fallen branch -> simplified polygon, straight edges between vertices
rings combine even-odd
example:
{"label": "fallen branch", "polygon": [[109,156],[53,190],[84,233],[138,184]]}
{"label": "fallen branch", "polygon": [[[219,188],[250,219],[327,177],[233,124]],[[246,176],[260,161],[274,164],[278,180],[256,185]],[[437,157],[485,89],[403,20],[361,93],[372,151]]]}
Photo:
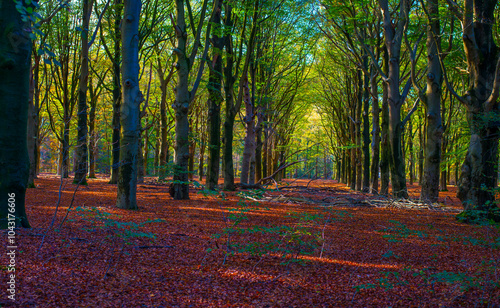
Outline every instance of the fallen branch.
{"label": "fallen branch", "polygon": [[164,246],[160,245],[156,245],[148,246],[150,245],[145,245],[143,246],[133,246],[134,249],[143,249],[160,248],[173,248],[176,246],[166,245]]}
{"label": "fallen branch", "polygon": [[286,164],[279,167],[274,173],[267,177],[263,178],[258,181],[257,181],[256,185],[262,183],[260,182],[266,181],[272,179],[274,180],[274,176],[280,172],[281,171],[291,166],[301,162],[303,162],[306,160],[299,160],[301,161],[297,161]]}

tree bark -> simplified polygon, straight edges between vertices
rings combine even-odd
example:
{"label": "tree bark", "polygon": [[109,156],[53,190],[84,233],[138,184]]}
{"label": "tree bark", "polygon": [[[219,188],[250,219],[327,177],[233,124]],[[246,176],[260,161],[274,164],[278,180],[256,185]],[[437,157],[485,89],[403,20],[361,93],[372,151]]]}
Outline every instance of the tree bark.
{"label": "tree bark", "polygon": [[248,76],[242,76],[245,80],[243,85],[244,89],[244,96],[243,100],[245,105],[246,115],[243,120],[246,125],[246,131],[244,148],[243,152],[242,167],[240,182],[243,184],[255,184],[250,181],[250,165],[252,157],[255,153],[255,117],[254,108],[253,104],[251,100],[250,93],[248,85]]}
{"label": "tree bark", "polygon": [[212,63],[208,63],[210,68],[209,79],[207,86],[209,97],[208,103],[209,107],[208,114],[209,140],[208,149],[208,161],[206,183],[206,188],[210,190],[214,190],[218,188],[219,171],[220,161],[220,132],[221,120],[220,116],[221,106],[223,100],[222,93],[222,50],[224,46],[224,39],[218,35],[221,25],[222,0],[217,0],[215,6],[215,14],[213,20],[214,29],[212,39]]}
{"label": "tree bark", "polygon": [[176,91],[176,99],[172,107],[175,112],[175,134],[176,138],[175,143],[174,171],[173,198],[179,200],[189,199],[189,181],[188,176],[189,148],[189,132],[190,132],[188,115],[189,107],[191,99],[189,89],[188,90],[190,66],[186,48],[187,44],[187,32],[185,18],[184,0],[176,0],[176,33],[177,43],[174,52],[177,58],[177,71],[178,77]]}
{"label": "tree bark", "polygon": [[368,58],[366,55],[363,59],[363,64],[365,68],[365,72],[363,74],[363,116],[362,114],[363,122],[363,180],[362,189],[365,193],[370,191],[370,133],[369,110],[369,100],[370,96],[369,92],[370,84],[370,77],[368,73]]}
{"label": "tree bark", "polygon": [[427,72],[427,90],[424,102],[426,107],[426,136],[424,166],[423,173],[421,195],[421,199],[426,202],[437,202],[439,194],[439,185],[441,154],[441,147],[443,132],[443,128],[441,118],[441,91],[443,79],[441,66],[439,57],[440,43],[439,0],[428,0],[427,4],[429,16],[429,23],[427,33],[427,53],[428,57]]}
{"label": "tree bark", "polygon": [[380,110],[378,98],[378,89],[376,81],[377,75],[372,72],[372,75],[370,79],[370,87],[372,94],[373,101],[372,102],[372,156],[370,192],[376,194],[378,193],[379,187],[379,175],[380,153]]}
{"label": "tree bark", "polygon": [[87,94],[88,86],[89,64],[89,42],[88,37],[90,18],[93,4],[93,0],[83,0],[82,28],[80,32],[81,38],[81,54],[80,58],[81,62],[78,96],[78,120],[77,133],[76,156],[76,168],[74,182],[83,185],[87,184],[86,178],[88,170],[88,147],[87,143],[88,139],[87,114]]}
{"label": "tree bark", "polygon": [[30,92],[29,82],[30,78],[30,61],[32,44],[26,24],[22,22],[22,17],[16,8],[16,1],[2,1],[2,7],[0,11],[0,111],[0,165],[0,229],[4,229],[22,226],[26,228],[30,228],[25,209],[25,195],[29,172],[29,161],[27,143],[28,108]]}
{"label": "tree bark", "polygon": [[[381,179],[381,183],[380,194],[387,196],[389,193],[390,172],[389,171],[390,152],[389,139],[389,116],[388,97],[388,93],[387,84],[383,82],[382,89],[383,87],[382,110],[381,135],[381,158],[380,165]],[[388,72],[388,55],[386,47],[384,50],[384,72]]]}
{"label": "tree bark", "polygon": [[137,185],[139,145],[140,133],[140,104],[144,99],[139,87],[139,82],[138,78],[139,74],[139,33],[138,33],[141,8],[141,0],[125,0],[124,5],[124,16],[122,24],[122,57],[123,103],[120,109],[121,138],[120,158],[117,199],[117,207],[124,209],[137,209],[136,195]]}
{"label": "tree bark", "polygon": [[28,150],[30,167],[27,188],[35,188],[34,180],[36,177],[36,155],[38,143],[39,128],[38,125],[38,89],[38,74],[39,72],[38,65],[40,57],[34,57],[34,65],[30,69],[30,84],[29,95],[28,118],[27,144]]}
{"label": "tree bark", "polygon": [[[493,38],[494,12],[498,0],[482,1],[476,1],[466,0],[465,5],[463,23],[463,38],[471,83],[469,90],[464,101],[467,108],[467,117],[471,135],[468,149],[465,160],[462,166],[457,195],[464,205],[465,210],[472,210],[489,211],[498,207],[495,202],[495,190],[497,186],[498,169],[499,111],[498,97],[500,84],[500,63],[498,49]],[[495,219],[500,220],[498,213]]]}
{"label": "tree bark", "polygon": [[391,19],[387,0],[378,0],[383,14],[383,20],[384,37],[389,59],[388,64],[388,73],[385,82],[387,84],[388,92],[389,118],[389,142],[391,151],[390,166],[392,189],[393,196],[397,198],[408,198],[405,175],[405,164],[402,149],[402,132],[401,109],[405,98],[400,91],[400,61],[402,37],[408,20],[409,6],[408,0],[403,0],[399,2],[400,10],[396,26]]}
{"label": "tree bark", "polygon": [[112,159],[110,184],[117,184],[118,180],[118,173],[120,161],[119,154],[120,156],[120,113],[122,97],[121,94],[121,72],[120,68],[121,58],[121,33],[120,29],[121,17],[123,9],[123,0],[114,0],[114,35],[113,33],[114,49],[112,63],[113,79],[112,104],[113,104],[112,127]]}
{"label": "tree bark", "polygon": [[358,84],[357,89],[357,97],[355,119],[355,138],[356,146],[355,150],[356,174],[356,191],[362,191],[363,171],[362,140],[362,132],[361,128],[362,124],[363,95],[364,92],[363,87],[363,75],[360,69],[357,73],[357,80]]}

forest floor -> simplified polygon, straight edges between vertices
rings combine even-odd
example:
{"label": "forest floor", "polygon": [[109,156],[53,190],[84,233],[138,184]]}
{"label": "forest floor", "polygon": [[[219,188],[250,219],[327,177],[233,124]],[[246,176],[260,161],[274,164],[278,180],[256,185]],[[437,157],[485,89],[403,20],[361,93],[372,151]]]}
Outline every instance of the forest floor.
{"label": "forest floor", "polygon": [[[145,184],[139,184],[137,198],[140,209],[136,211],[116,209],[116,185],[109,185],[106,178],[90,179],[88,186],[75,186],[70,178],[62,183],[56,176],[45,174],[35,181],[37,188],[27,191],[27,211],[32,229],[17,229],[18,254],[16,258],[16,306],[23,307],[436,307],[500,307],[500,231],[498,227],[460,224],[454,217],[461,209],[453,187],[440,194],[439,202],[431,206],[420,206],[417,201],[399,203],[369,194],[351,191],[342,184],[327,180],[288,180],[280,186],[280,191],[267,191],[263,194],[247,191],[213,195],[192,187],[191,200],[173,201],[168,192],[168,185],[147,178]],[[3,267],[0,307],[13,305],[6,297],[7,268]],[[418,197],[419,187],[412,185],[409,189],[413,197]],[[1,264],[6,264],[8,258],[2,253]]]}

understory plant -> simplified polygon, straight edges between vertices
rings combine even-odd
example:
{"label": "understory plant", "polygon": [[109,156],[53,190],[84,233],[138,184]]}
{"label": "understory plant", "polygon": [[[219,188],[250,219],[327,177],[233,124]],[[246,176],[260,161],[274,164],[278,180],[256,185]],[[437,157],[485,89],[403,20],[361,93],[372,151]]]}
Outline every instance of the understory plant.
{"label": "understory plant", "polygon": [[84,231],[93,232],[97,230],[102,230],[106,235],[104,239],[113,244],[118,243],[120,246],[118,256],[114,262],[110,261],[105,273],[104,277],[108,276],[110,270],[112,265],[116,266],[123,254],[129,255],[125,248],[133,244],[133,239],[141,238],[146,239],[153,240],[157,237],[154,233],[141,231],[142,228],[148,224],[153,223],[163,222],[163,219],[148,220],[141,223],[119,221],[120,216],[114,215],[96,207],[86,208],[88,207],[77,207],[74,211],[79,218],[86,222],[90,223],[90,227],[83,227]]}

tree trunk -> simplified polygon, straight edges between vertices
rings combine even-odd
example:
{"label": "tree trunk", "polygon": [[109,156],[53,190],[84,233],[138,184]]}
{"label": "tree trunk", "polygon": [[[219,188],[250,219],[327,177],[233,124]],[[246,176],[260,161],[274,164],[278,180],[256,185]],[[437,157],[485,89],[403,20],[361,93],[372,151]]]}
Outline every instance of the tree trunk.
{"label": "tree trunk", "polygon": [[[139,133],[138,146],[138,150],[137,155],[138,153],[137,162],[137,183],[144,183],[145,172],[144,163],[145,159],[143,153],[143,144],[142,140],[143,138],[141,133]],[[139,123],[140,126],[139,131],[143,130],[142,129],[140,124]]]}
{"label": "tree trunk", "polygon": [[[389,181],[390,177],[389,168],[390,155],[389,136],[389,116],[388,97],[388,93],[387,84],[383,83],[382,115],[381,130],[381,158],[380,165],[381,179],[381,183],[380,194],[387,196],[389,193]],[[384,72],[388,72],[388,62],[389,60],[387,50],[385,47],[384,52]]]}
{"label": "tree trunk", "polygon": [[120,118],[121,100],[122,102],[121,91],[121,73],[120,69],[121,57],[121,33],[120,29],[121,17],[123,8],[122,3],[123,0],[114,0],[114,33],[113,37],[114,41],[114,53],[112,61],[113,79],[112,104],[113,104],[112,127],[112,159],[110,184],[117,184],[118,180],[118,173],[120,162]]}
{"label": "tree trunk", "polygon": [[141,8],[141,0],[125,0],[124,5],[124,18],[122,24],[122,57],[123,103],[120,110],[121,137],[120,159],[117,196],[117,207],[124,209],[138,209],[136,200],[137,180],[140,131],[140,104],[144,99],[139,87],[139,60],[138,56],[139,52],[139,35],[138,31]]}
{"label": "tree trunk", "polygon": [[362,131],[363,137],[363,185],[362,189],[365,193],[370,191],[370,133],[369,110],[369,100],[370,96],[369,92],[370,84],[370,77],[368,73],[368,58],[366,55],[363,59],[363,64],[366,71],[363,75],[364,76],[363,83],[363,133]]}
{"label": "tree trunk", "polygon": [[169,147],[168,134],[169,129],[168,126],[170,124],[167,117],[167,87],[170,80],[172,76],[174,71],[172,70],[166,78],[165,74],[161,64],[161,60],[158,58],[158,66],[157,70],[160,81],[161,98],[160,105],[160,115],[161,137],[159,153],[159,179],[164,180],[167,175],[167,167]]}
{"label": "tree trunk", "polygon": [[35,88],[35,82],[38,82],[38,78],[34,76],[34,75],[39,73],[38,68],[38,62],[35,56],[35,66],[32,68],[30,68],[30,74],[28,112],[27,142],[27,146],[29,158],[29,162],[30,166],[29,173],[27,188],[35,188],[34,180],[36,176],[36,148],[38,132],[38,125],[37,121],[38,117],[38,109],[35,105],[35,91],[37,91]]}
{"label": "tree trunk", "polygon": [[[63,178],[69,178],[69,171],[70,163],[69,159],[70,151],[70,144],[69,140],[70,134],[70,125],[71,117],[69,104],[69,100],[65,94],[65,97],[66,102],[64,104],[64,113],[63,120],[64,122],[62,136],[63,134],[62,147],[62,151],[61,156],[62,158],[60,164],[60,173]],[[65,82],[67,83],[67,79]]]}
{"label": "tree trunk", "polygon": [[[495,189],[497,188],[498,168],[499,112],[498,96],[500,79],[500,62],[498,50],[493,36],[494,14],[497,0],[481,1],[465,0],[463,27],[463,38],[471,83],[466,99],[467,115],[471,136],[468,150],[461,171],[457,195],[464,205],[465,210],[472,210],[489,211],[498,207],[495,201]],[[495,214],[494,220],[500,220],[499,215]]]}
{"label": "tree trunk", "polygon": [[363,172],[362,166],[363,168],[362,145],[362,133],[361,129],[362,121],[363,95],[363,75],[361,71],[358,71],[357,76],[358,85],[357,89],[357,93],[356,112],[355,117],[356,121],[355,126],[355,138],[356,146],[355,150],[356,160],[355,158],[356,164],[356,190],[361,192],[362,188]]}
{"label": "tree trunk", "polygon": [[250,182],[250,166],[252,158],[255,154],[255,121],[254,108],[253,104],[251,100],[250,93],[248,85],[248,76],[242,76],[245,80],[243,85],[244,89],[244,102],[246,111],[246,115],[244,119],[244,123],[246,124],[246,131],[244,148],[243,152],[242,167],[240,182],[243,184],[255,184]]}
{"label": "tree trunk", "polygon": [[412,121],[411,118],[408,122],[408,133],[407,140],[408,138],[408,142],[409,170],[409,181],[410,185],[413,185],[414,179],[414,159],[413,138],[413,128]]}
{"label": "tree trunk", "polygon": [[218,188],[219,171],[220,161],[220,131],[221,121],[220,117],[221,105],[223,100],[222,93],[222,50],[224,46],[224,40],[218,34],[221,27],[221,20],[222,0],[218,0],[215,5],[215,15],[213,19],[213,24],[215,27],[212,38],[212,63],[207,64],[210,66],[209,79],[207,86],[209,97],[208,125],[209,129],[208,160],[206,184],[206,188],[210,190],[214,190]]}
{"label": "tree trunk", "polygon": [[2,7],[0,11],[0,110],[0,161],[0,229],[12,229],[20,226],[30,228],[25,209],[25,195],[29,172],[29,158],[27,146],[27,140],[28,108],[30,96],[30,60],[32,43],[21,15],[16,8],[16,1],[2,1]]}
{"label": "tree trunk", "polygon": [[255,181],[259,182],[261,178],[262,180],[262,144],[263,146],[262,139],[262,125],[258,125],[255,134],[256,134],[257,142],[255,146]]}
{"label": "tree trunk", "polygon": [[91,107],[89,115],[89,178],[96,178],[95,172],[95,168],[97,155],[97,138],[95,130],[96,110],[97,98],[91,98]]}
{"label": "tree trunk", "polygon": [[370,192],[376,194],[378,193],[379,185],[379,174],[380,152],[380,111],[378,98],[377,83],[376,84],[377,75],[372,72],[372,75],[370,81],[370,87],[372,94],[373,101],[372,102],[372,127],[373,125],[372,134],[372,154],[371,177],[371,181]]}
{"label": "tree trunk", "polygon": [[384,37],[389,59],[388,64],[388,70],[387,79],[383,81],[387,84],[389,112],[389,130],[388,134],[391,152],[390,165],[392,189],[393,196],[397,198],[408,198],[405,175],[405,164],[401,145],[402,133],[401,108],[404,102],[405,97],[400,92],[400,59],[402,38],[406,27],[409,11],[409,5],[408,0],[404,0],[400,1],[400,11],[396,26],[391,19],[390,12],[387,0],[380,0],[379,2],[383,15],[384,23],[383,27],[384,31]]}
{"label": "tree trunk", "polygon": [[143,147],[144,151],[143,160],[143,164],[144,176],[147,176],[148,174],[149,147],[149,137],[148,130],[145,130],[143,140],[144,138]]}
{"label": "tree trunk", "polygon": [[200,183],[203,179],[204,175],[204,162],[206,143],[206,138],[203,138],[200,145],[199,164],[198,171],[199,179]]}
{"label": "tree trunk", "polygon": [[189,76],[190,66],[186,48],[187,42],[187,30],[185,20],[184,0],[176,0],[176,10],[177,14],[176,27],[176,32],[177,44],[174,50],[177,60],[177,71],[178,77],[176,91],[176,99],[173,105],[175,113],[175,154],[174,161],[175,165],[174,169],[173,198],[176,200],[182,200],[189,199],[189,181],[188,176],[189,148],[189,132],[190,132],[188,115],[189,107],[191,99],[189,89]]}
{"label": "tree trunk", "polygon": [[78,121],[77,132],[76,155],[76,168],[74,180],[74,183],[85,185],[87,184],[86,178],[88,170],[88,147],[87,143],[88,139],[87,114],[87,97],[89,68],[89,48],[88,37],[90,18],[93,4],[93,0],[83,0],[82,27],[80,32],[81,36],[81,59],[80,75],[78,97]]}
{"label": "tree trunk", "polygon": [[194,180],[194,166],[196,150],[196,139],[195,141],[194,138],[190,140],[189,145],[189,151],[188,170],[188,178],[190,181]]}
{"label": "tree trunk", "polygon": [[[423,183],[423,179],[424,159],[424,151],[422,146],[421,146],[418,152],[419,169],[418,170],[419,185],[422,185]],[[422,133],[422,126],[420,125],[418,129],[419,135],[419,144],[422,145],[426,142],[424,142],[424,137]],[[424,126],[424,132],[425,130],[425,124]]]}
{"label": "tree trunk", "polygon": [[[224,88],[226,107],[223,135],[223,149],[224,183],[223,188],[226,190],[235,190],[234,179],[233,150],[233,132],[236,113],[234,106],[234,87],[235,79],[233,74],[234,64],[234,57],[232,45],[232,34],[229,33],[224,36],[224,46],[227,54],[226,61],[226,65],[224,69],[224,79],[225,77]],[[230,4],[225,4],[225,17],[224,24],[229,29],[233,27],[232,12],[232,8]]]}
{"label": "tree trunk", "polygon": [[441,119],[441,90],[443,78],[441,66],[439,58],[440,39],[439,5],[438,0],[428,0],[429,23],[427,33],[427,53],[428,57],[427,72],[427,89],[425,102],[426,108],[426,133],[425,156],[421,194],[421,199],[426,202],[437,202],[439,193],[439,184],[441,153],[441,146],[443,131]]}
{"label": "tree trunk", "polygon": [[[446,134],[442,140],[441,156],[440,165],[438,171],[441,175],[439,176],[438,183],[439,183],[438,187],[439,191],[447,191],[447,187],[446,166],[447,154],[448,144],[448,140],[449,138]],[[424,167],[425,169],[425,164]]]}

